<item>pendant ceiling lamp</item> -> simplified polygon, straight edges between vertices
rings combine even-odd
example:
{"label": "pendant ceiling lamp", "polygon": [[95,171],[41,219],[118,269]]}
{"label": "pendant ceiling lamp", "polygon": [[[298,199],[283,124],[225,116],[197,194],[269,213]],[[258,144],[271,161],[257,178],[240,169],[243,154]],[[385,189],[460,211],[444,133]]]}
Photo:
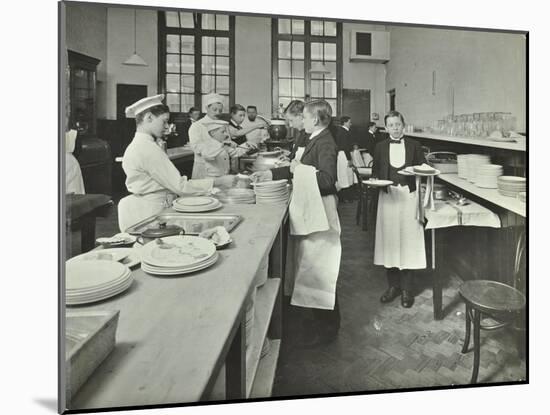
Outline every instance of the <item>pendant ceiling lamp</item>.
{"label": "pendant ceiling lamp", "polygon": [[329,74],[332,72],[321,62],[314,62],[310,70],[309,69],[310,74]]}
{"label": "pendant ceiling lamp", "polygon": [[135,8],[134,11],[134,53],[123,63],[124,65],[137,66],[148,66],[148,65],[144,59],[137,53],[137,12]]}

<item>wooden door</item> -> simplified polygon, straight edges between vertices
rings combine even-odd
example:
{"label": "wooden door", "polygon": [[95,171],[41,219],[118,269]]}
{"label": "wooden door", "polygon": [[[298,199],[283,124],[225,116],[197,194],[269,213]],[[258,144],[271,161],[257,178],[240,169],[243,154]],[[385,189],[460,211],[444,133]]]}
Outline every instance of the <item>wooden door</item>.
{"label": "wooden door", "polygon": [[357,143],[361,147],[366,148],[366,136],[370,119],[370,90],[364,89],[343,89],[343,110],[342,114],[351,117],[352,121],[351,135],[353,142]]}

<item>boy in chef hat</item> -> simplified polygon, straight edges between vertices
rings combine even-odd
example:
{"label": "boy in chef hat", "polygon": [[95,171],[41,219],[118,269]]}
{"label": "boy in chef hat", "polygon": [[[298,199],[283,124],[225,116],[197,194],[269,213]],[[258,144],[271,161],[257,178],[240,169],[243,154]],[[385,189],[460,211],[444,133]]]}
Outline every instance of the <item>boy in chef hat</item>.
{"label": "boy in chef hat", "polygon": [[231,165],[229,158],[238,157],[246,153],[246,149],[238,148],[236,143],[231,140],[228,130],[228,122],[221,120],[215,120],[205,125],[209,135],[213,140],[203,147],[202,157],[204,158],[208,177],[215,177],[229,173]]}
{"label": "boy in chef hat", "polygon": [[141,124],[144,120],[144,118],[147,113],[151,113],[157,117],[165,113],[169,113],[169,107],[161,102],[164,98],[163,94],[153,96],[144,98],[125,108],[125,114],[127,118],[135,118],[137,125]]}

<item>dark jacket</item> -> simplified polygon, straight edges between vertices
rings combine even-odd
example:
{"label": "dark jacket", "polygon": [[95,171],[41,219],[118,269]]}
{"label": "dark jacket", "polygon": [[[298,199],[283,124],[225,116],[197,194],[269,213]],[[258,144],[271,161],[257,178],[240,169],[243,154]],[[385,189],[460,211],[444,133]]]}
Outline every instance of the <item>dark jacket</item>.
{"label": "dark jacket", "polygon": [[304,147],[307,145],[309,134],[306,133],[305,130],[301,130],[300,132],[299,130],[294,140],[294,142],[289,157],[290,161],[294,159],[297,151],[299,147]]}
{"label": "dark jacket", "polygon": [[339,151],[344,151],[347,161],[351,160],[351,142],[352,138],[349,131],[342,127],[338,127],[336,135],[336,144]]}
{"label": "dark jacket", "polygon": [[[318,170],[317,175],[317,182],[322,196],[337,193],[335,185],[337,177],[337,148],[333,137],[329,129],[325,129],[319,135],[308,141],[301,159],[301,163],[313,166]],[[288,179],[292,177],[289,166],[272,169],[273,180]]]}
{"label": "dark jacket", "polygon": [[[387,180],[390,178],[390,168],[389,153],[390,139],[385,139],[377,144],[374,150],[372,172],[372,177]],[[419,165],[426,162],[421,146],[416,140],[404,136],[405,152],[405,164],[403,168],[416,165]],[[412,192],[416,190],[415,176],[407,176],[407,182],[410,192]]]}

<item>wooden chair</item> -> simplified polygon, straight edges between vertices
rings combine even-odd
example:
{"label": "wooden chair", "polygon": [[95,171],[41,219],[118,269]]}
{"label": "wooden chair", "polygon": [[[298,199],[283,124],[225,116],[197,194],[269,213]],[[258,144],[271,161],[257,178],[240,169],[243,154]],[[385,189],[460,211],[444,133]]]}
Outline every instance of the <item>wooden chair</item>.
{"label": "wooden chair", "polygon": [[[462,353],[468,352],[471,328],[473,323],[474,335],[474,364],[470,383],[476,383],[479,371],[480,357],[480,330],[496,330],[507,326],[514,322],[519,314],[523,311],[526,301],[525,296],[518,290],[508,285],[499,282],[487,280],[473,280],[463,283],[459,289],[459,293],[466,306],[466,327],[464,344],[462,349]],[[483,317],[489,317],[497,323],[490,325],[482,325],[481,321]]]}

